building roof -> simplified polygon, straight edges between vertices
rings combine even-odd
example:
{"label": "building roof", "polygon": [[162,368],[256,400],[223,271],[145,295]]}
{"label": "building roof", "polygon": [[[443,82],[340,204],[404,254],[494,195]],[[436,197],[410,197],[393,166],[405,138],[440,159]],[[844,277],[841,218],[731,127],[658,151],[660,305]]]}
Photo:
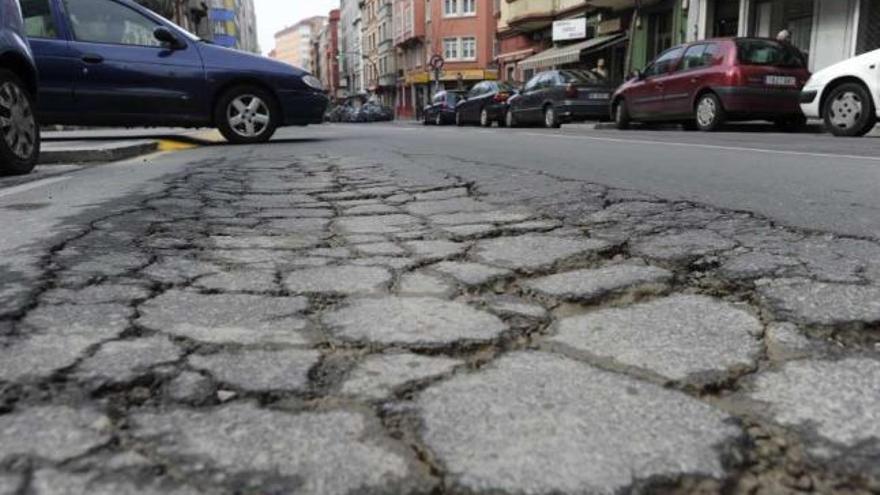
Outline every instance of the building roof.
{"label": "building roof", "polygon": [[327,16],[314,16],[309,18],[303,19],[298,22],[279,31],[273,36],[276,38],[282,37],[295,31],[304,25],[313,25],[317,23],[321,23],[322,24],[327,21]]}

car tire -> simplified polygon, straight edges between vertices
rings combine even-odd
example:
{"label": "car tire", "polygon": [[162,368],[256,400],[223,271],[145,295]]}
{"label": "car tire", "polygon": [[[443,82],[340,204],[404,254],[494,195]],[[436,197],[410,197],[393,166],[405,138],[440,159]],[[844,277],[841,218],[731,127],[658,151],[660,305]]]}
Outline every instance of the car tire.
{"label": "car tire", "polygon": [[0,69],[0,128],[0,175],[22,175],[30,173],[37,164],[40,151],[40,131],[34,111],[34,103],[33,98],[19,77],[7,70]]}
{"label": "car tire", "polygon": [[558,115],[553,105],[547,105],[544,109],[544,127],[551,129],[557,129],[561,127],[561,123],[559,119]]}
{"label": "car tire", "polygon": [[782,119],[776,120],[774,124],[778,130],[788,133],[795,133],[804,130],[807,124],[807,118],[803,116],[793,116]]}
{"label": "car tire", "polygon": [[232,88],[224,93],[218,101],[215,110],[214,118],[219,130],[228,142],[235,144],[256,144],[268,142],[276,131],[280,123],[280,109],[275,97],[272,93],[257,86],[244,85]]}
{"label": "car tire", "polygon": [[426,115],[424,115],[422,119],[422,122],[424,126],[428,126],[430,124],[429,117]]}
{"label": "car tire", "polygon": [[856,83],[847,83],[836,87],[832,90],[824,104],[822,112],[826,126],[833,135],[840,137],[861,137],[871,131],[877,122],[873,101],[865,87]]}
{"label": "car tire", "polygon": [[518,127],[519,124],[515,115],[512,109],[508,109],[505,115],[505,126],[509,128],[513,128]]}
{"label": "car tire", "polygon": [[726,120],[726,113],[719,98],[713,93],[704,93],[698,100],[695,109],[695,122],[698,129],[705,132],[712,132],[716,131],[723,126]]}
{"label": "car tire", "polygon": [[631,126],[631,119],[626,102],[626,100],[621,99],[614,105],[614,121],[618,130],[628,130]]}
{"label": "car tire", "polygon": [[462,118],[460,111],[456,111],[455,114],[455,122],[456,126],[460,127],[464,127],[464,122]]}
{"label": "car tire", "polygon": [[480,113],[480,123],[481,127],[487,128],[492,126],[492,121],[489,117],[488,110],[485,108],[483,108]]}

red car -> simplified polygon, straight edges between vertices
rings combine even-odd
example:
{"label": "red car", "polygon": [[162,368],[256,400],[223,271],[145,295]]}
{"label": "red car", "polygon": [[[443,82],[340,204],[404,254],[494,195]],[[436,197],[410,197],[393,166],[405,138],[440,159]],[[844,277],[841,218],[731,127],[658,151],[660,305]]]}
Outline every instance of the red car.
{"label": "red car", "polygon": [[727,121],[770,120],[783,130],[794,131],[804,127],[806,120],[799,106],[799,93],[810,76],[804,55],[792,45],[774,40],[757,38],[735,38],[700,41],[669,49],[618,89],[612,98],[611,112],[618,128],[627,129],[632,121],[651,121],[682,122],[686,127],[709,131],[715,131]]}

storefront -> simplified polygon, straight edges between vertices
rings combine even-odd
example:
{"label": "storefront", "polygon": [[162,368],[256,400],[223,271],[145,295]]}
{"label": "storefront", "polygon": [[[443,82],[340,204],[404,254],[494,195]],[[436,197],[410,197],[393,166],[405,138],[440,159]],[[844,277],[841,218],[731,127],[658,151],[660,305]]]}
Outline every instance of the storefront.
{"label": "storefront", "polygon": [[523,81],[530,79],[534,74],[545,70],[558,69],[581,69],[592,70],[597,68],[601,59],[610,78],[617,80],[622,79],[626,37],[624,33],[615,33],[607,35],[601,35],[587,40],[564,46],[549,49],[535,55],[520,62],[519,66],[522,72]]}
{"label": "storefront", "polygon": [[815,71],[858,54],[880,47],[880,0],[694,0],[688,16],[689,28],[688,39],[697,39],[728,36],[751,36],[775,38],[784,30],[790,33],[790,42],[806,54],[810,63],[810,68]]}

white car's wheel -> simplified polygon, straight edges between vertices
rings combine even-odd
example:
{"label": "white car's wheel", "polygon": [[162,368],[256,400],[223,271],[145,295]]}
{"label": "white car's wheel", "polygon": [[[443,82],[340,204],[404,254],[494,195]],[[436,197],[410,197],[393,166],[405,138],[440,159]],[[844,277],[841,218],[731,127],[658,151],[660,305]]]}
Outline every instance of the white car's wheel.
{"label": "white car's wheel", "polygon": [[836,87],[831,91],[825,102],[823,109],[823,116],[826,126],[834,135],[842,137],[858,137],[863,136],[872,130],[877,120],[872,99],[864,86],[856,83],[847,83]]}

